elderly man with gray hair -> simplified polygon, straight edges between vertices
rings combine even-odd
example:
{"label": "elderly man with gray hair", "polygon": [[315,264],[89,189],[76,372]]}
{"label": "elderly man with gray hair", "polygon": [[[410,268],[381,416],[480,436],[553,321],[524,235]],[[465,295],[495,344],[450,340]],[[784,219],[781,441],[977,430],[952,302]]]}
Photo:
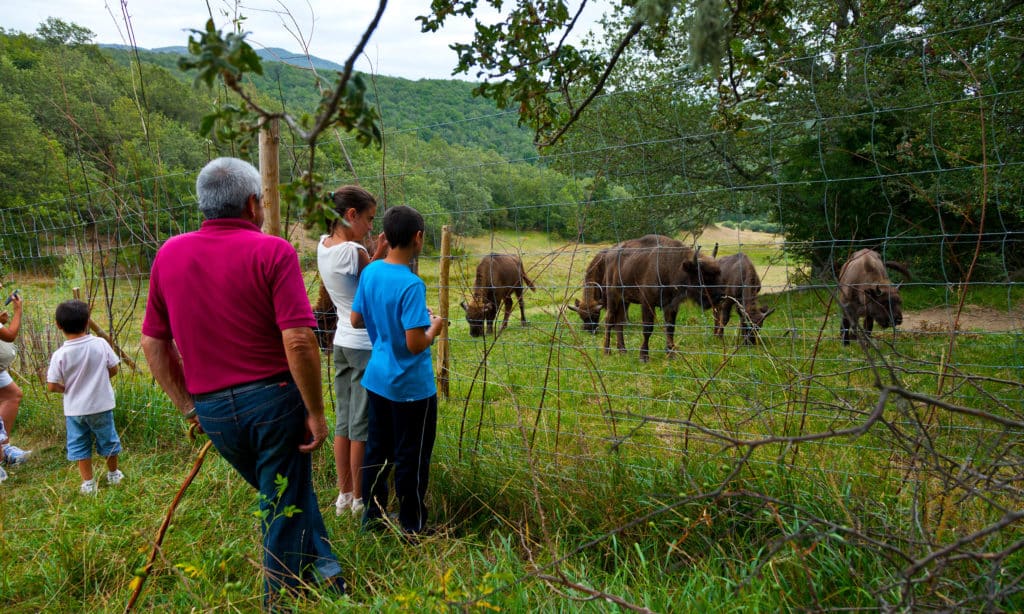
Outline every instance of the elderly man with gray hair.
{"label": "elderly man with gray hair", "polygon": [[204,217],[200,230],[169,238],[155,256],[142,332],[142,347],[154,377],[186,420],[196,424],[207,434],[220,453],[259,494],[267,607],[273,610],[280,594],[317,586],[335,593],[345,592],[340,565],[331,550],[312,481],[311,453],[322,445],[328,433],[321,391],[320,355],[313,329],[316,324],[294,248],[285,239],[262,234],[261,176],[251,164],[235,158],[218,158],[208,163],[199,174],[196,184],[199,208]]}

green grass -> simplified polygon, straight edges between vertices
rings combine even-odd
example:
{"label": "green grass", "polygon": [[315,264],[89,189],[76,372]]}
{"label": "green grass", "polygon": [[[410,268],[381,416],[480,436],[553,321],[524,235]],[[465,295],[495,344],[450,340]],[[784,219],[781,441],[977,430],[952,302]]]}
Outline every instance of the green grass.
{"label": "green grass", "polygon": [[[1005,510],[1020,509],[1018,431],[983,418],[890,397],[881,420],[860,434],[800,442],[756,440],[833,432],[862,425],[880,399],[879,382],[1021,422],[1021,342],[1019,333],[877,332],[868,350],[838,343],[838,320],[828,287],[773,293],[762,300],[780,309],[765,325],[762,346],[737,346],[733,324],[722,341],[710,335],[710,314],[688,305],[681,310],[676,335],[679,354],[667,357],[660,323],[651,338],[651,363],[638,363],[639,329],[628,327],[625,354],[603,355],[602,336],[580,332],[577,316],[560,308],[574,297],[593,246],[575,253],[536,234],[480,244],[467,240],[453,268],[451,328],[451,397],[442,401],[428,504],[442,533],[412,547],[390,534],[363,534],[352,518],[333,515],[333,462],[326,447],[314,456],[316,482],[332,542],[349,578],[351,596],[340,598],[313,596],[296,604],[297,611],[626,611],[631,604],[657,611],[776,611],[875,608],[900,601],[900,575],[910,562],[997,522]],[[26,395],[14,434],[17,444],[36,449],[32,462],[12,469],[1,493],[0,589],[6,612],[122,612],[136,569],[143,564],[163,516],[203,441],[189,441],[176,414],[145,372],[124,371],[115,379],[126,482],[91,499],[77,495],[78,473],[65,459],[60,399],[28,377],[59,341],[48,328],[49,312],[67,290],[50,280],[22,284],[31,310],[17,375]],[[255,495],[214,452],[179,506],[137,610],[256,612],[261,596]],[[526,295],[529,326],[518,326],[518,312],[499,339],[472,339],[457,304],[480,254],[520,249],[538,288]],[[931,569],[931,582],[913,584],[914,603],[939,607],[957,599],[976,610],[981,595],[1004,590],[991,604],[995,610],[1020,611],[1021,556],[1013,552],[997,562],[964,556]],[[968,302],[1008,310],[1024,300],[1020,287],[972,286]],[[946,287],[907,286],[904,297],[908,310],[948,304]],[[1021,539],[1011,525],[963,548],[999,552]],[[437,259],[420,261],[432,306],[436,306]],[[118,339],[138,361],[136,312]]]}

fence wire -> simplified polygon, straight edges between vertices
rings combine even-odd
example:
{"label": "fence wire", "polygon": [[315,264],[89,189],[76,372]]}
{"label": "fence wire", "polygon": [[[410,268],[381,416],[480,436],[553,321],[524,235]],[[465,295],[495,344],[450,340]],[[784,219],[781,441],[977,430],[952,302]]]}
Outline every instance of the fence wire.
{"label": "fence wire", "polygon": [[[441,226],[478,219],[476,232],[459,234],[451,260],[450,395],[442,404],[437,447],[445,462],[490,462],[559,484],[585,489],[614,465],[632,475],[681,486],[664,508],[696,501],[726,502],[742,498],[796,522],[764,540],[769,552],[788,542],[832,542],[880,554],[897,570],[878,591],[879,608],[1010,609],[1021,603],[1024,494],[1024,293],[1020,272],[1024,227],[1009,214],[1020,209],[1020,194],[1008,191],[1024,163],[1012,127],[1000,134],[1020,83],[989,74],[976,76],[982,87],[952,85],[930,55],[922,52],[912,61],[880,65],[870,59],[924,46],[921,37],[909,36],[883,44],[847,50],[865,108],[830,111],[814,100],[812,116],[761,117],[757,140],[773,144],[767,172],[748,178],[732,171],[713,183],[703,176],[708,144],[743,140],[731,130],[679,134],[669,139],[638,117],[629,131],[532,159],[496,159],[458,165],[425,162],[361,179],[399,203],[404,185],[417,181],[465,182],[468,176],[507,176],[507,198],[482,203],[457,199],[425,212],[435,247]],[[687,301],[679,307],[673,351],[668,350],[661,307],[652,325],[650,362],[640,361],[641,313],[635,304],[627,314],[625,352],[605,351],[605,325],[590,334],[572,309],[583,294],[585,267],[605,248],[640,235],[636,218],[673,202],[699,218],[707,209],[744,215],[766,201],[779,231],[801,227],[810,214],[790,208],[794,189],[814,197],[819,218],[834,216],[835,194],[852,188],[874,190],[886,233],[863,236],[845,233],[837,221],[830,235],[804,240],[713,225],[680,236],[685,244],[723,255],[753,253],[762,283],[758,304],[774,308],[753,346],[739,342],[736,314],[721,339],[715,336],[711,311]],[[139,364],[145,364],[137,349],[149,264],[164,238],[199,228],[193,196],[153,197],[173,175],[152,177],[0,211],[7,287],[22,279],[57,278],[54,297],[29,297],[33,328],[15,370],[35,374],[59,341],[48,314],[76,286],[94,302],[94,317]],[[866,247],[928,265],[922,276],[902,281],[904,324],[893,329],[856,330],[853,344],[841,344],[838,269],[855,250]],[[949,147],[934,136],[914,144],[918,163],[897,169],[881,156],[882,125],[910,114],[938,122],[955,113],[989,113],[987,156],[950,165]],[[495,333],[473,338],[458,303],[474,299],[476,263],[492,251],[519,256],[536,288],[524,292],[525,323],[513,302],[509,326],[502,330],[500,306]],[[964,199],[1005,213],[993,223],[930,232],[905,223],[902,190],[915,184],[939,210],[951,185],[972,191]],[[540,201],[518,202],[513,176],[537,165],[565,169],[574,183],[598,176],[631,185],[634,191],[591,195],[573,189]],[[866,128],[865,166],[851,176],[831,176],[826,147],[852,123]],[[798,179],[782,175],[781,149],[796,138],[818,147],[817,167]],[[919,76],[926,84],[923,102],[876,90],[882,69]],[[309,279],[311,300],[316,303],[315,242],[303,228],[289,230]],[[419,263],[433,302],[438,298],[439,253],[429,248]],[[815,498],[837,503],[847,516],[828,518],[808,513]],[[665,82],[647,90],[605,96],[665,96],[685,85]],[[792,493],[779,485],[780,474],[821,491]],[[792,60],[778,68],[803,72],[802,65],[834,61],[820,56]],[[810,74],[810,98],[833,88]],[[352,180],[340,165],[330,172],[340,184]],[[677,180],[671,183],[637,180],[664,176],[667,167]],[[578,232],[566,238],[562,221],[572,218]],[[601,240],[590,240],[592,224],[602,225]],[[981,24],[979,30],[1007,28],[1006,24]]]}

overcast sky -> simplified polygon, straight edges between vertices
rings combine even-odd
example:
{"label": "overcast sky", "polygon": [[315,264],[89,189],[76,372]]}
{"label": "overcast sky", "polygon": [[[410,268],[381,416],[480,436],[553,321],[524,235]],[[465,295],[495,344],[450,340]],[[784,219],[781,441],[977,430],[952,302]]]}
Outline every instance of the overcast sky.
{"label": "overcast sky", "polygon": [[[136,46],[147,48],[186,45],[190,29],[202,29],[212,9],[215,23],[224,30],[229,29],[236,2],[226,0],[2,0],[7,9],[0,22],[4,29],[32,33],[49,15],[85,27],[96,34],[95,43],[130,43],[124,12],[128,15]],[[370,22],[378,4],[372,0],[247,0],[237,3],[241,14],[245,16],[244,29],[250,33],[246,40],[255,48],[278,47],[297,52],[307,45],[310,54],[341,64],[346,61]],[[357,70],[407,78],[476,79],[475,74],[451,76],[457,55],[447,47],[454,41],[469,41],[473,30],[473,21],[463,18],[449,18],[449,23],[439,33],[423,34],[415,17],[429,13],[430,0],[389,0],[384,16],[356,66]],[[587,23],[600,17],[600,8],[588,7]]]}

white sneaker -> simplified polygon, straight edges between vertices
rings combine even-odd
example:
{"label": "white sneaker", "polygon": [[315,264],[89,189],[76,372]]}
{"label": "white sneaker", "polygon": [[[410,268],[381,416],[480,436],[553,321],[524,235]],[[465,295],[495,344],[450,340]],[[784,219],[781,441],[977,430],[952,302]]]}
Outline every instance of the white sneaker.
{"label": "white sneaker", "polygon": [[360,516],[362,513],[365,506],[362,498],[354,498],[351,503],[351,513],[355,516]]}
{"label": "white sneaker", "polygon": [[112,485],[118,484],[122,481],[125,476],[120,470],[116,470],[112,472],[108,471],[106,475],[107,482]]}
{"label": "white sneaker", "polygon": [[27,461],[32,452],[31,450],[23,450],[15,446],[6,443],[3,447],[3,455],[4,459],[9,466],[14,466],[19,465]]}
{"label": "white sneaker", "polygon": [[347,509],[349,509],[352,504],[353,498],[351,491],[347,493],[340,493],[335,501],[336,515],[340,516]]}
{"label": "white sneaker", "polygon": [[80,493],[87,495],[96,494],[98,489],[95,479],[91,479],[83,482],[80,487]]}

